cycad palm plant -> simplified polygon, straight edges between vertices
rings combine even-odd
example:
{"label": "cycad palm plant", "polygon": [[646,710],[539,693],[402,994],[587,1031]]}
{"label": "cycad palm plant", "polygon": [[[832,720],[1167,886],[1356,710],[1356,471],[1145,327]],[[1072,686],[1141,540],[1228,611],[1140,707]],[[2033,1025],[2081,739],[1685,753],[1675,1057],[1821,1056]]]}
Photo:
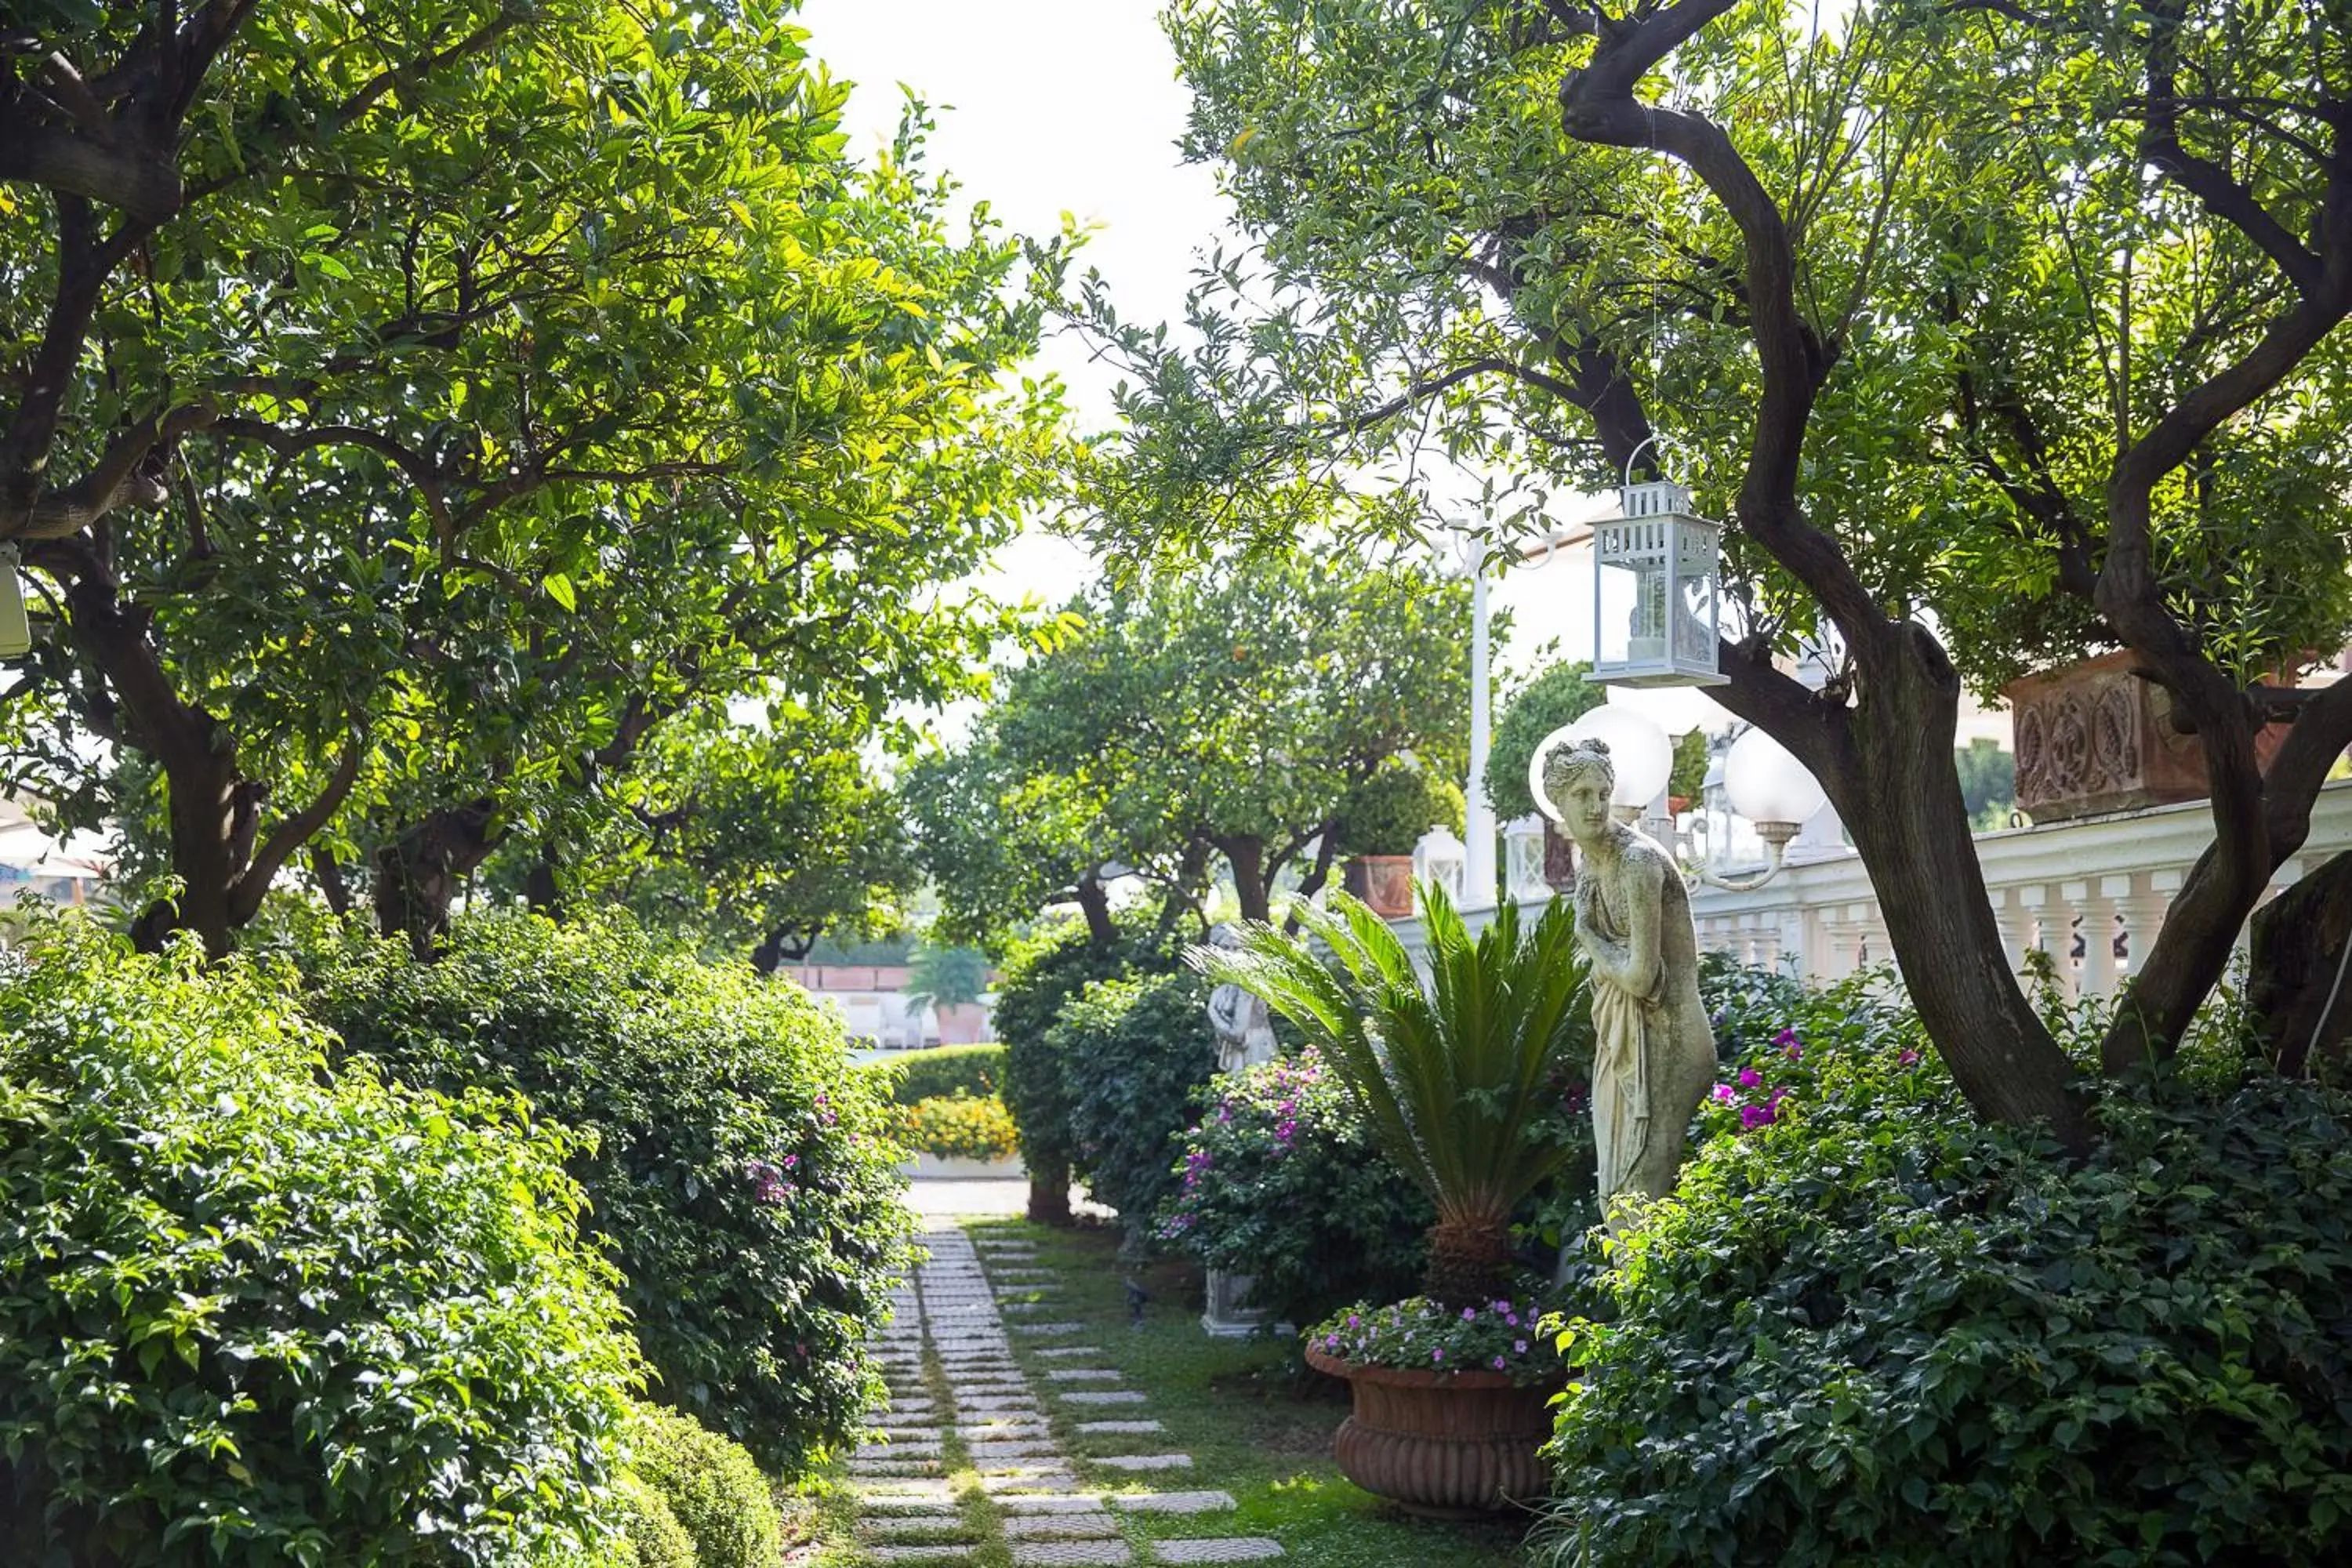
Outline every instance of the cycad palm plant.
{"label": "cycad palm plant", "polygon": [[1262,996],[1311,1037],[1367,1118],[1381,1149],[1430,1194],[1439,1216],[1430,1234],[1428,1294],[1452,1306],[1486,1301],[1507,1291],[1512,1258],[1508,1220],[1517,1204],[1573,1160],[1577,1146],[1543,1127],[1559,1068],[1580,1047],[1589,1028],[1585,963],[1574,947],[1572,917],[1566,900],[1556,901],[1523,933],[1517,909],[1506,902],[1475,940],[1441,889],[1421,887],[1432,982],[1425,989],[1405,948],[1383,921],[1359,900],[1338,894],[1329,911],[1301,905],[1295,913],[1307,936],[1330,952],[1328,964],[1307,942],[1253,922],[1237,950],[1193,949],[1192,960],[1214,979],[1236,983]]}

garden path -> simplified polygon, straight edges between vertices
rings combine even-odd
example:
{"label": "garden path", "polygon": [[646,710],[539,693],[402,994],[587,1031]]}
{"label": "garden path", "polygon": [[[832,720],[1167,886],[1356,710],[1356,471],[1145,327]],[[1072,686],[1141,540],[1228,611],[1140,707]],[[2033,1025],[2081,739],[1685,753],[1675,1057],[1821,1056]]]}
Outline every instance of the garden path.
{"label": "garden path", "polygon": [[[1099,1350],[1072,1341],[1083,1325],[1038,1320],[1052,1312],[1052,1276],[1036,1268],[1034,1247],[1012,1238],[976,1245],[961,1229],[941,1227],[920,1238],[930,1255],[896,1298],[897,1316],[875,1347],[890,1388],[889,1406],[847,1466],[857,1505],[856,1548],[845,1563],[923,1568],[1059,1568],[1059,1564],[1226,1563],[1280,1558],[1283,1546],[1269,1537],[1169,1533],[1236,1506],[1227,1492],[1202,1489],[1129,1492],[1109,1489],[1141,1474],[1181,1479],[1193,1466],[1190,1455],[1165,1451],[1145,1393],[1116,1386],[1119,1374],[1097,1364]],[[1135,1452],[1073,1458],[1055,1437],[1055,1416],[1069,1433],[1130,1436]],[[1011,1335],[1054,1342],[1037,1349],[1044,1398],[1014,1361]]]}

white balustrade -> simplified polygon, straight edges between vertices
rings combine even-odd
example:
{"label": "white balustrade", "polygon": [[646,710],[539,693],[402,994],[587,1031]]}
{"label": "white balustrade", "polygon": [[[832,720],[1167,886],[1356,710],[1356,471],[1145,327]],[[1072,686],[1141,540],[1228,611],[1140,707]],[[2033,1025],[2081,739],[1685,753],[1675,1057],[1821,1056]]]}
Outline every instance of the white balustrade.
{"label": "white balustrade", "polygon": [[[2022,976],[2032,948],[2047,954],[2060,984],[2072,995],[2110,994],[2141,964],[2188,871],[2213,837],[2209,805],[2198,801],[2105,816],[1979,835],[1976,845],[1994,917],[2013,969]],[[1690,897],[1700,947],[1820,980],[1832,980],[1893,958],[1877,894],[1854,851],[1822,847],[1801,857],[1792,848],[1789,866],[1764,886],[1743,893],[1696,887]],[[2309,836],[2300,853],[2274,874],[2266,899],[2352,845],[2352,780],[2324,787],[2314,805]],[[1531,914],[1546,900],[1515,880],[1511,892]],[[1418,921],[1395,921],[1408,946],[1418,952],[1423,938]]]}

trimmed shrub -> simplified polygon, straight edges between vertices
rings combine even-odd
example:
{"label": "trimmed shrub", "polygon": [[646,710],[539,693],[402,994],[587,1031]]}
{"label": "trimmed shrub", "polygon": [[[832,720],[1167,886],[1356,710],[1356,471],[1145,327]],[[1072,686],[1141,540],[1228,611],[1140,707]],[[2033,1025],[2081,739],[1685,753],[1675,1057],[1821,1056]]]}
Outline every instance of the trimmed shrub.
{"label": "trimmed shrub", "polygon": [[1130,1245],[1141,1245],[1158,1208],[1177,1188],[1173,1170],[1183,1130],[1194,1120],[1192,1095],[1215,1073],[1215,1041],[1206,1013],[1208,982],[1186,971],[1141,978],[1094,982],[1065,1007],[1050,1033],[1051,1049],[1066,1075],[1076,1169],[1096,1199],[1116,1209],[1128,1226]]}
{"label": "trimmed shrub", "polygon": [[895,1125],[897,1140],[911,1151],[950,1158],[992,1161],[1008,1158],[1018,1151],[1017,1131],[1002,1100],[993,1096],[981,1098],[956,1096],[933,1098],[899,1110]]}
{"label": "trimmed shrub", "polygon": [[694,1541],[678,1521],[661,1493],[633,1474],[623,1474],[614,1494],[621,1511],[625,1550],[616,1568],[698,1568]]}
{"label": "trimmed shrub", "polygon": [[866,1069],[892,1075],[891,1099],[900,1106],[913,1106],[924,1100],[964,1095],[982,1099],[998,1094],[1003,1083],[1005,1047],[1002,1043],[942,1047],[900,1054]]}
{"label": "trimmed shrub", "polygon": [[611,1552],[610,1460],[639,1370],[607,1263],[576,1239],[582,1194],[562,1167],[573,1142],[488,1095],[453,1100],[387,1086],[363,1063],[329,1074],[323,1033],[302,1019],[287,977],[235,961],[207,969],[192,944],[163,959],[141,957],[77,917],[35,921],[21,950],[0,954],[0,1563],[553,1565]]}
{"label": "trimmed shrub", "polygon": [[1091,945],[1082,926],[1066,927],[1015,949],[1007,958],[992,1019],[1005,1049],[1003,1097],[1017,1126],[1023,1156],[1034,1179],[1050,1180],[1057,1170],[1066,1173],[1076,1152],[1071,1122],[1070,1083],[1051,1033],[1065,1005],[1091,982],[1125,976],[1145,967],[1164,971],[1174,968],[1175,961],[1129,941],[1107,951]]}
{"label": "trimmed shrub", "polygon": [[1339,807],[1334,838],[1338,854],[1410,856],[1423,835],[1441,824],[1458,835],[1465,828],[1465,801],[1462,788],[1407,758],[1390,758],[1346,796]]}
{"label": "trimmed shrub", "polygon": [[850,1068],[839,1024],[794,987],[764,980],[745,966],[709,964],[656,942],[618,915],[557,928],[538,918],[503,915],[462,921],[438,963],[416,965],[397,944],[352,935],[310,952],[316,1016],[341,1032],[349,1051],[435,1089],[481,1087],[523,1095],[544,1115],[595,1134],[594,1148],[572,1163],[591,1200],[588,1225],[627,1277],[626,1295],[661,1397],[742,1442],[766,1465],[798,1471],[818,1447],[849,1442],[857,1416],[882,1391],[864,1342],[886,1315],[887,1290],[908,1264],[910,1225],[881,1089]]}
{"label": "trimmed shrub", "polygon": [[644,1406],[633,1426],[631,1465],[635,1475],[656,1494],[691,1544],[694,1568],[775,1568],[782,1552],[782,1526],[766,1481],[746,1449],[682,1414],[655,1406]]}
{"label": "trimmed shrub", "polygon": [[2042,1563],[2327,1564],[2352,1554],[2352,1109],[2351,1100],[2266,1077],[2218,1093],[2182,1082],[2108,1085],[2099,1111],[2104,1141],[2078,1164],[2020,1131],[1977,1126],[1938,1066],[1897,1028],[1843,1035],[1821,1006],[1744,1055],[1726,1082],[1749,1117],[1710,1102],[1713,1126],[1673,1201],[1654,1205],[1623,1240],[1620,1268],[1605,1278],[1617,1321],[1572,1326],[1565,1352],[1586,1372],[1560,1410],[1555,1443],[1559,1483],[1539,1560],[1580,1564],[1901,1563],[1934,1568]]}
{"label": "trimmed shrub", "polygon": [[1175,1191],[1161,1205],[1156,1235],[1161,1241],[1211,1268],[1254,1276],[1250,1304],[1268,1307],[1283,1321],[1306,1326],[1353,1299],[1391,1300],[1415,1289],[1426,1258],[1426,1231],[1435,1219],[1434,1207],[1415,1184],[1371,1146],[1361,1115],[1312,1048],[1221,1081],[1202,1117],[1181,1136]]}

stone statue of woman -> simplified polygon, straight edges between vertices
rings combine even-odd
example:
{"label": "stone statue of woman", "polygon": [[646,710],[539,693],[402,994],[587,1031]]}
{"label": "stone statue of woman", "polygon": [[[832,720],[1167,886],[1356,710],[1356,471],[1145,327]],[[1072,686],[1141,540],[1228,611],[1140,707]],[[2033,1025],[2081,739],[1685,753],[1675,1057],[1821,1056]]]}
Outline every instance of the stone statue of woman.
{"label": "stone statue of woman", "polygon": [[1605,1217],[1621,1192],[1658,1198],[1671,1194],[1685,1150],[1687,1124],[1716,1076],[1715,1045],[1697,984],[1696,940],[1685,882],[1666,848],[1610,813],[1615,773],[1605,743],[1586,740],[1551,752],[1543,767],[1544,790],[1583,858],[1573,895],[1578,944],[1589,960],[1596,1044],[1591,1098],[1599,1160],[1598,1188]]}

